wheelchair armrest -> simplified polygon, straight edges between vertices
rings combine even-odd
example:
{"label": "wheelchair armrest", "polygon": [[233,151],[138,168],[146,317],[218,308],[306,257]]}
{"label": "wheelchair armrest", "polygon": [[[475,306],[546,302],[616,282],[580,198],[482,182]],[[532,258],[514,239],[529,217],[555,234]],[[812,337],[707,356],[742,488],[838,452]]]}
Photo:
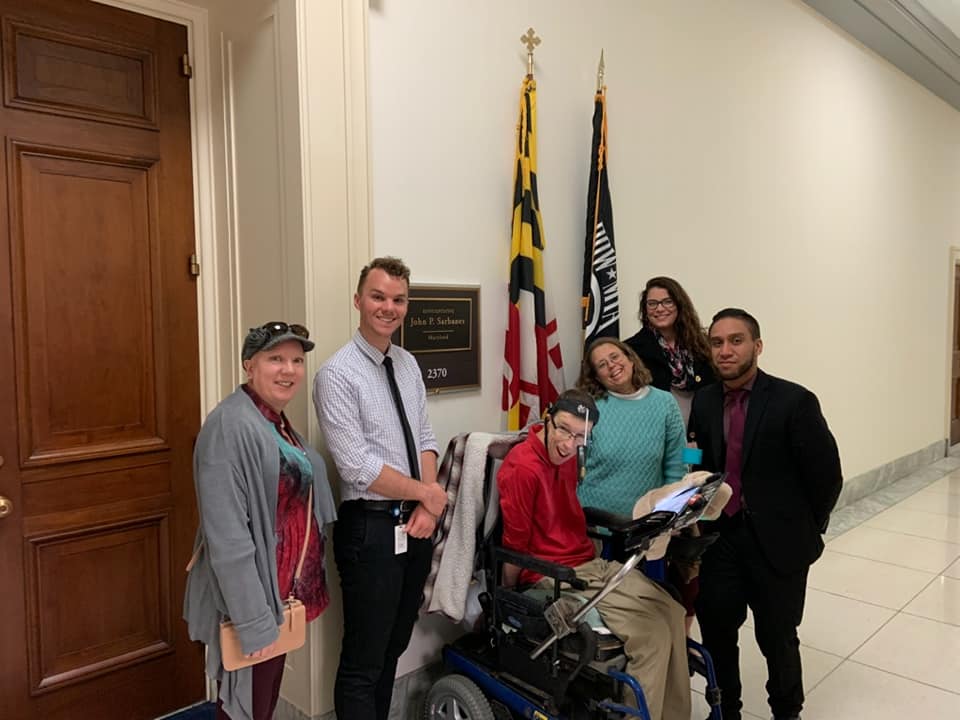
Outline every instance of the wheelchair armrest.
{"label": "wheelchair armrest", "polygon": [[641,544],[644,540],[652,538],[669,529],[677,519],[677,514],[669,511],[655,511],[635,519],[594,508],[583,508],[588,524],[608,529],[613,536],[621,538],[627,549],[635,548]]}
{"label": "wheelchair armrest", "polygon": [[613,532],[628,532],[633,521],[631,517],[610,512],[594,507],[583,508],[587,523],[589,525],[606,528]]}
{"label": "wheelchair armrest", "polygon": [[590,538],[601,540],[603,541],[611,539],[611,534],[608,532],[602,532],[594,527],[588,525],[587,530],[587,536]]}
{"label": "wheelchair armrest", "polygon": [[548,561],[502,547],[495,547],[495,554],[497,559],[512,564],[558,581],[565,582],[577,589],[582,590],[586,589],[588,583],[578,579],[573,568]]}

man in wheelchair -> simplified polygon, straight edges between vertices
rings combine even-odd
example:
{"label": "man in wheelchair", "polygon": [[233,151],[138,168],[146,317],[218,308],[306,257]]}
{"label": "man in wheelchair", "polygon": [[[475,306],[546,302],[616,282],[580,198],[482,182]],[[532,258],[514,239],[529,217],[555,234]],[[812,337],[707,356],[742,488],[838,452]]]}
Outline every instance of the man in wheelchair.
{"label": "man in wheelchair", "polygon": [[[588,537],[586,518],[577,498],[577,455],[600,416],[592,398],[579,390],[566,391],[550,409],[544,424],[532,428],[526,440],[509,451],[497,475],[502,521],[502,547],[574,569],[581,592],[589,596],[604,586],[621,568],[620,563],[598,559],[593,541]],[[603,622],[622,642],[627,661],[626,672],[641,684],[650,720],[689,720],[691,698],[683,608],[669,593],[639,572],[631,572],[596,605]],[[503,586],[530,585],[553,592],[554,580],[508,562],[503,569]],[[623,701],[634,706],[633,692],[625,692]]]}

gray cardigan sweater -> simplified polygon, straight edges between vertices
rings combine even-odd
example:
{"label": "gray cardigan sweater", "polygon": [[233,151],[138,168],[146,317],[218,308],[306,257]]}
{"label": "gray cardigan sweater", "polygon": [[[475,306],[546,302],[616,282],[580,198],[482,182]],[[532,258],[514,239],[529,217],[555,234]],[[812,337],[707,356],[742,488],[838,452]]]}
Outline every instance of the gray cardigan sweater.
{"label": "gray cardigan sweater", "polygon": [[[239,387],[212,411],[201,428],[194,451],[194,474],[200,519],[195,548],[203,541],[204,547],[187,578],[183,616],[188,623],[189,637],[207,645],[206,673],[221,683],[220,697],[225,710],[233,720],[252,720],[252,670],[247,668],[228,673],[222,667],[218,625],[227,617],[234,623],[245,654],[264,647],[276,640],[284,609],[277,581],[275,525],[280,467],[278,444],[269,423],[243,389]],[[337,518],[323,459],[298,436],[314,468],[314,513],[319,529]]]}

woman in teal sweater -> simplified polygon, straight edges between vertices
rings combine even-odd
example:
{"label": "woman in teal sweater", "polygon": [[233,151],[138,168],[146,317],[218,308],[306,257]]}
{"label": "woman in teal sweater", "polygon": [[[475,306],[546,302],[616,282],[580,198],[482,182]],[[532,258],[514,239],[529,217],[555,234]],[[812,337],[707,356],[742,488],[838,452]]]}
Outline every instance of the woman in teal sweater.
{"label": "woman in teal sweater", "polygon": [[684,422],[676,401],[671,393],[652,387],[650,373],[630,347],[614,338],[602,338],[591,343],[585,354],[578,386],[594,396],[605,422],[591,434],[586,456],[586,476],[577,489],[581,505],[630,516],[636,500],[650,490],[678,480],[686,473],[681,457],[685,442]]}

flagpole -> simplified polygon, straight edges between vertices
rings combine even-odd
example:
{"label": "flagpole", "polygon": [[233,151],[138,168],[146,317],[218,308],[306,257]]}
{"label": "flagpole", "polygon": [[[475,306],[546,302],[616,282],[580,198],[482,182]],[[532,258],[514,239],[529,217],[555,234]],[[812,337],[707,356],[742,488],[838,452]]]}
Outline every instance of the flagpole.
{"label": "flagpole", "polygon": [[[598,66],[596,95],[602,105],[603,111],[601,126],[601,137],[596,160],[597,166],[598,180],[595,195],[593,233],[591,247],[591,269],[595,260],[597,233],[601,191],[601,184],[598,179],[602,170],[602,159],[605,154],[606,126],[605,87],[603,83],[605,70],[604,53],[603,48]],[[584,302],[583,310],[584,314],[583,324],[582,344],[585,344],[587,329],[586,325],[589,318],[589,302]]]}
{"label": "flagpole", "polygon": [[514,177],[514,200],[511,224],[511,251],[508,318],[504,346],[504,366],[501,407],[506,414],[507,429],[517,430],[543,415],[544,411],[555,401],[564,386],[562,357],[555,314],[547,299],[543,259],[545,244],[542,218],[540,212],[536,171],[536,81],[534,77],[533,52],[542,41],[531,26],[520,39],[527,49],[527,73],[521,85]]}
{"label": "flagpole", "polygon": [[582,292],[583,318],[583,349],[595,338],[619,335],[619,298],[612,208],[607,173],[607,138],[606,87],[604,83],[605,59],[602,50],[597,73],[597,87],[595,96],[589,162],[589,177],[585,211],[587,216],[584,231],[584,264]]}

